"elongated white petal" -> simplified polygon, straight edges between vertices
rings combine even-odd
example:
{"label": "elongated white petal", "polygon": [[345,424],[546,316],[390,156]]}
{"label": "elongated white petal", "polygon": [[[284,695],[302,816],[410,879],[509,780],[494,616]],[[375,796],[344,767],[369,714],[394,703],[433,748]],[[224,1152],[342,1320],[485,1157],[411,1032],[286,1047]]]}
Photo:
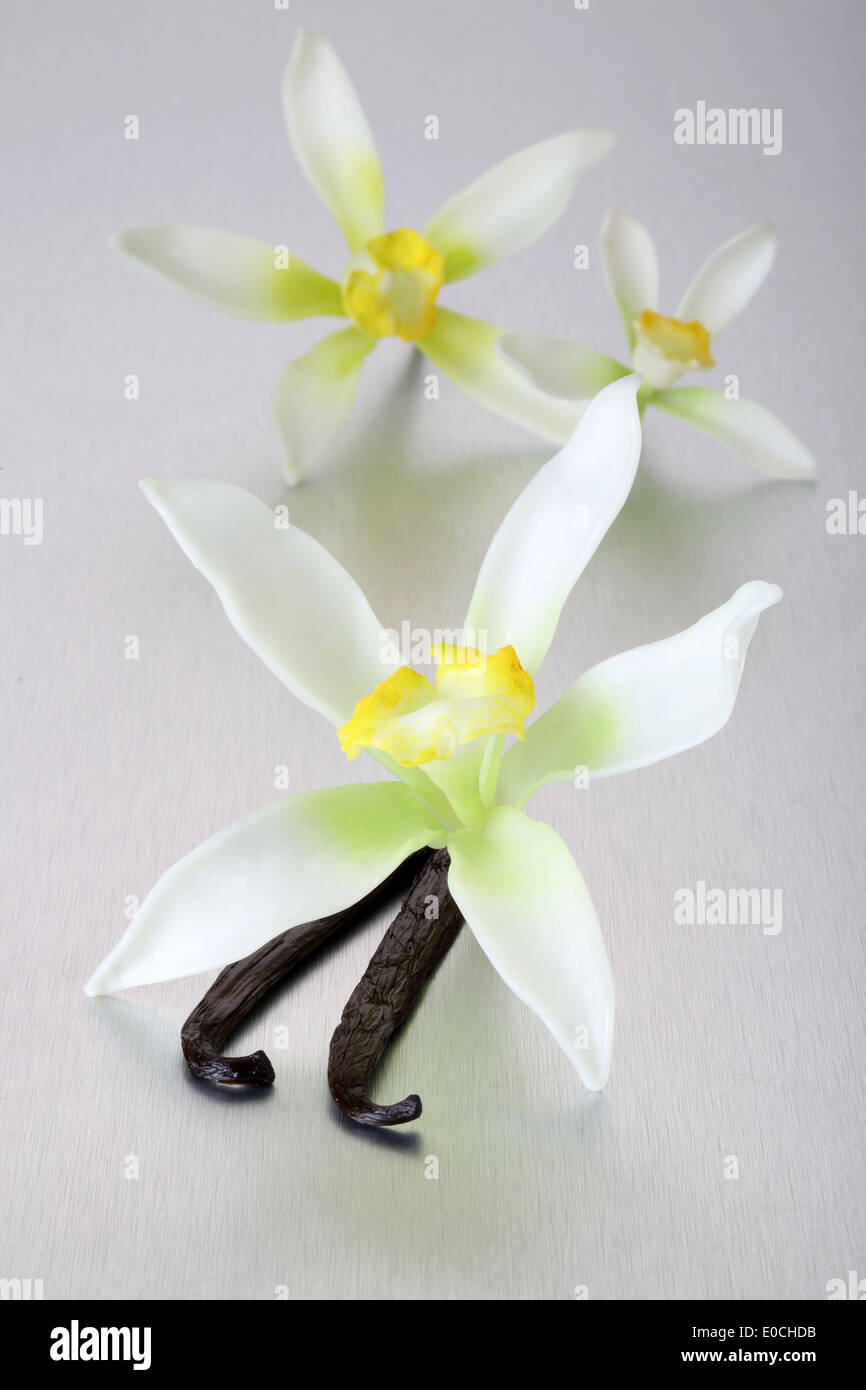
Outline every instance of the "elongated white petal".
{"label": "elongated white petal", "polygon": [[538,390],[519,369],[506,360],[497,349],[503,331],[482,321],[437,307],[435,327],[430,335],[417,340],[416,344],[463,392],[486,408],[554,443],[561,443],[569,438],[586,404],[558,399]]}
{"label": "elongated white petal", "polygon": [[254,238],[223,231],[180,225],[134,227],[119,234],[113,241],[114,248],[167,281],[229,313],[248,319],[290,321],[318,315],[340,315],[344,313],[339,285],[285,252],[284,248]]}
{"label": "elongated white petal", "polygon": [[657,252],[651,235],[643,225],[616,209],[611,209],[606,216],[600,236],[600,248],[606,282],[611,295],[621,315],[630,347],[634,348],[635,338],[634,320],[645,310],[658,310],[659,276]]}
{"label": "elongated white petal", "polygon": [[560,612],[573,586],[624,503],[634,479],[641,448],[641,432],[636,402],[639,378],[633,374],[612,383],[594,398],[566,446],[539,471],[515,502],[496,533],[484,558],[464,626],[486,633],[490,652],[504,645],[513,646],[524,669],[535,674],[552,640]]}
{"label": "elongated white petal", "polygon": [[719,439],[735,454],[760,471],[774,478],[790,480],[808,480],[815,476],[816,464],[814,457],[786,425],[760,404],[746,399],[729,399],[721,391],[702,387],[681,387],[657,392],[652,397],[653,404]]}
{"label": "elongated white petal", "polygon": [[233,484],[203,479],[177,480],[143,479],[141,487],[191,561],[213,585],[233,626],[262,661],[297,697],[339,726],[351,716],[356,703],[394,668],[379,659],[383,649],[382,630],[363,593],[337,560],[317,542],[293,525],[283,529],[278,516],[254,496]]}
{"label": "elongated white petal", "polygon": [[507,359],[520,367],[535,386],[549,394],[570,399],[589,399],[612,382],[629,373],[630,368],[607,356],[576,342],[548,337],[539,333],[506,332],[500,341],[500,350]]}
{"label": "elongated white petal", "polygon": [[417,797],[399,782],[341,787],[290,796],[222,830],[168,870],[144,900],[122,939],[97,969],[85,987],[87,994],[102,994],[219,968],[252,952],[278,933],[300,924],[338,911],[361,900],[409,855],[429,842],[442,844],[441,825]]}
{"label": "elongated white petal", "polygon": [[289,137],[303,172],[337,221],[353,253],[383,231],[383,188],[380,164],[373,137],[354,86],[332,45],[320,36],[303,29],[298,34],[283,80],[282,96]]}
{"label": "elongated white petal", "polygon": [[587,671],[527,732],[525,742],[513,746],[503,760],[499,783],[502,799],[521,806],[542,786],[556,779],[571,779],[579,767],[596,778],[641,767],[704,742],[724,726],[733,710],[745,662],[746,652],[762,611],[782,598],[778,586],[754,580],[740,587],[730,600],[675,636],[620,654]]}
{"label": "elongated white petal", "polygon": [[587,888],[565,844],[551,827],[532,820],[513,807],[496,807],[490,812],[483,834],[465,829],[449,836],[449,889],[478,942],[509,988],[543,1020],[590,1090],[599,1090],[607,1080],[611,1056],[614,1014],[614,987],[600,927]]}
{"label": "elongated white petal", "polygon": [[352,327],[327,336],[302,357],[292,360],[283,368],[274,390],[273,411],[284,449],[284,468],[288,479],[293,485],[304,476],[325,444],[332,438],[347,416],[356,397],[363,361],[375,345],[375,339]]}
{"label": "elongated white petal", "polygon": [[772,267],[777,247],[777,234],[768,222],[751,227],[722,245],[699,270],[679,306],[676,317],[684,322],[699,320],[712,336],[722,332],[742,310],[760,287]]}
{"label": "elongated white petal", "polygon": [[577,130],[537,143],[498,163],[465,189],[451,198],[428,224],[424,232],[425,239],[445,257],[445,281],[458,280],[520,250],[542,235],[563,213],[579,179],[613,149],[617,137],[610,131]]}

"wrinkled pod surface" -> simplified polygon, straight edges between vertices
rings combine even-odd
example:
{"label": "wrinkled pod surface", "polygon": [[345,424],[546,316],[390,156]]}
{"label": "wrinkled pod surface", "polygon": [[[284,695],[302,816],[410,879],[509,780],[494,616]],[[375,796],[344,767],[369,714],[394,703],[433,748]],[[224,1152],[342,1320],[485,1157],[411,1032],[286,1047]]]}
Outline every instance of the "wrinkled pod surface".
{"label": "wrinkled pod surface", "polygon": [[222,1055],[227,1040],[254,1006],[291,971],[327,941],[361,921],[377,906],[410,883],[420,868],[433,854],[426,850],[411,856],[369,894],[357,903],[332,915],[293,927],[275,937],[256,951],[225,968],[184,1023],[181,1032],[182,1051],[190,1071],[198,1078],[228,1086],[264,1086],[273,1084],[275,1076],[270,1059],[261,1049],[245,1056],[231,1057]]}
{"label": "wrinkled pod surface", "polygon": [[328,1070],[329,1087],[336,1104],[352,1121],[365,1126],[394,1126],[416,1119],[422,1112],[421,1098],[415,1093],[392,1105],[377,1105],[368,1098],[372,1077],[389,1041],[413,1009],[428,978],[457,937],[464,920],[446,887],[450,860],[446,849],[434,852],[421,867],[404,902],[347,1003],[331,1043]]}

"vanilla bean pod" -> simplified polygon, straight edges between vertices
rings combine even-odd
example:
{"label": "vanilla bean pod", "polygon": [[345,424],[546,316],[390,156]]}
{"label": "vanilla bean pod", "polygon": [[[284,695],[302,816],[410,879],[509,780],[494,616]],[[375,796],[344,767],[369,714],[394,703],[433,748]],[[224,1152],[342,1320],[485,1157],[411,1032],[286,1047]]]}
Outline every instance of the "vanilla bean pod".
{"label": "vanilla bean pod", "polygon": [[[354,1122],[369,1126],[392,1126],[416,1119],[422,1112],[421,1098],[414,1094],[393,1105],[373,1104],[367,1094],[374,1071],[391,1037],[412,1010],[429,975],[453,943],[464,921],[448,891],[447,876],[450,859],[444,848],[431,856],[422,866],[397,917],[390,926],[346,1006],[331,1043],[328,1071],[329,1088],[337,1105]],[[427,916],[434,904],[437,915]]]}
{"label": "vanilla bean pod", "polygon": [[266,1054],[261,1049],[246,1056],[226,1057],[221,1055],[222,1049],[232,1032],[265,994],[307,956],[332,936],[356,923],[381,901],[410,882],[423,863],[433,857],[433,851],[423,850],[411,856],[361,901],[332,915],[294,927],[273,938],[255,952],[225,968],[187,1019],[181,1030],[182,1051],[190,1070],[196,1077],[229,1085],[265,1086],[274,1083],[274,1070]]}

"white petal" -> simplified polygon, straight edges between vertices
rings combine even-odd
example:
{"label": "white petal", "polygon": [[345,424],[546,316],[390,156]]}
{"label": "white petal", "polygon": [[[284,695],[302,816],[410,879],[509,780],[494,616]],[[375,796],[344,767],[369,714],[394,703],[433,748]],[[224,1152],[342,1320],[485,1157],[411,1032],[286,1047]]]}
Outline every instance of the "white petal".
{"label": "white petal", "polygon": [[191,561],[213,585],[233,626],[264,663],[295,695],[339,727],[350,717],[357,702],[395,668],[379,659],[384,650],[382,629],[360,588],[329,552],[298,528],[277,525],[281,518],[248,492],[232,484],[204,479],[180,480],[142,479],[141,487]]}
{"label": "white petal", "polygon": [[427,843],[442,844],[441,827],[419,799],[398,782],[340,787],[288,797],[222,830],[167,871],[144,900],[122,939],[97,969],[85,987],[87,994],[102,994],[219,968],[248,954],[285,929],[345,909],[364,897],[409,855]]}
{"label": "white petal", "polygon": [[721,246],[700,269],[680,304],[676,317],[684,322],[699,320],[712,336],[722,332],[748,303],[769,273],[776,253],[777,236],[769,222],[753,226]]}
{"label": "white petal", "polygon": [[592,397],[607,385],[630,372],[630,368],[607,356],[575,342],[547,337],[539,333],[506,332],[500,341],[500,350],[505,357],[520,367],[536,387],[550,394],[571,399]]}
{"label": "white petal", "polygon": [[500,796],[521,807],[539,788],[553,780],[574,778],[576,768],[586,768],[591,776],[604,776],[645,766],[705,741],[721,729],[732,713],[745,662],[746,652],[762,611],[780,599],[782,590],[759,580],[742,585],[729,601],[677,635],[615,656],[588,671],[528,730],[525,741],[514,745],[504,757],[500,778]]}
{"label": "white petal", "polygon": [[555,398],[537,389],[524,374],[504,358],[497,348],[503,331],[482,321],[437,307],[435,327],[431,334],[416,341],[416,345],[467,395],[489,410],[525,427],[551,442],[560,443],[569,438],[586,404]]}
{"label": "white petal", "polygon": [[659,278],[657,253],[652,239],[645,227],[616,209],[611,209],[606,216],[600,236],[600,248],[606,282],[623,320],[630,347],[634,346],[635,338],[634,321],[645,309],[658,310]]}
{"label": "white petal", "polygon": [[299,162],[308,179],[338,223],[352,252],[383,231],[383,191],[381,170],[373,137],[354,87],[333,46],[323,38],[304,29],[299,31],[283,80],[282,95],[289,136]]}
{"label": "white petal", "polygon": [[377,341],[353,327],[328,336],[315,345],[307,354],[291,361],[284,367],[276,384],[273,399],[273,413],[284,447],[284,467],[288,480],[293,484],[303,477],[321,449],[333,436],[346,418],[356,397],[363,362]]}
{"label": "white petal", "polygon": [[634,479],[641,448],[641,432],[636,401],[639,378],[634,373],[609,385],[593,399],[568,443],[536,475],[515,502],[496,533],[484,558],[464,626],[486,633],[489,652],[510,643],[524,668],[532,675],[537,671],[552,639],[561,610],[573,586],[624,503]]}
{"label": "white petal", "polygon": [[551,827],[532,820],[512,807],[496,807],[490,812],[483,834],[463,829],[449,837],[449,889],[478,942],[509,988],[543,1020],[590,1090],[599,1090],[607,1080],[611,1056],[614,1014],[614,987],[601,931],[587,888],[564,842]]}
{"label": "white petal", "polygon": [[503,160],[447,202],[427,226],[423,234],[430,244],[445,257],[445,279],[452,282],[522,249],[543,234],[561,216],[579,179],[608,153],[616,143],[616,135],[609,131],[577,130],[535,144]]}
{"label": "white petal", "polygon": [[248,319],[289,321],[319,315],[343,315],[340,286],[291,255],[284,266],[282,247],[250,237],[216,230],[179,225],[134,227],[119,234],[113,241],[114,248],[147,268],[163,279],[232,314]]}
{"label": "white petal", "polygon": [[729,399],[721,391],[702,387],[682,387],[671,390],[657,391],[652,398],[653,404],[719,439],[734,453],[756,468],[774,478],[790,480],[806,480],[814,477],[816,466],[814,457],[791,431],[774,415],[758,403],[741,398]]}

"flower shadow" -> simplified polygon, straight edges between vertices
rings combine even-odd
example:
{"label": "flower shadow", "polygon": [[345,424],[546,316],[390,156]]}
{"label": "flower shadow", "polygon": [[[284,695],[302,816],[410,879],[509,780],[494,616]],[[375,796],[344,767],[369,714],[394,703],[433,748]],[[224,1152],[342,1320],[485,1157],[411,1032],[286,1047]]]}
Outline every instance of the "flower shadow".
{"label": "flower shadow", "polygon": [[[454,590],[461,605],[468,603],[477,570],[488,543],[512,501],[553,452],[553,446],[530,439],[525,449],[461,452],[459,446],[437,450],[425,423],[423,393],[424,359],[414,352],[396,380],[387,389],[387,396],[359,430],[342,432],[330,471],[271,500],[288,504],[291,519],[335,554],[368,595],[375,611],[388,623],[410,617],[454,624],[463,615],[440,607]],[[440,578],[431,585],[430,574]]]}
{"label": "flower shadow", "polygon": [[[497,446],[495,451],[442,448],[442,427],[428,431],[424,395],[425,360],[415,351],[395,380],[387,381],[374,410],[354,433],[342,431],[329,472],[272,500],[288,503],[291,519],[333,551],[369,596],[373,608],[388,625],[406,621],[454,624],[462,619],[486,547],[513,501],[557,447],[531,438],[524,447]],[[786,528],[803,509],[802,487],[753,474],[713,443],[691,431],[667,453],[646,431],[643,453],[633,491],[591,565],[587,586],[599,590],[605,602],[633,602],[638,591],[648,600],[644,607],[661,606],[661,631],[672,591],[694,591],[704,573],[713,577],[712,593],[763,573],[769,531]]]}

